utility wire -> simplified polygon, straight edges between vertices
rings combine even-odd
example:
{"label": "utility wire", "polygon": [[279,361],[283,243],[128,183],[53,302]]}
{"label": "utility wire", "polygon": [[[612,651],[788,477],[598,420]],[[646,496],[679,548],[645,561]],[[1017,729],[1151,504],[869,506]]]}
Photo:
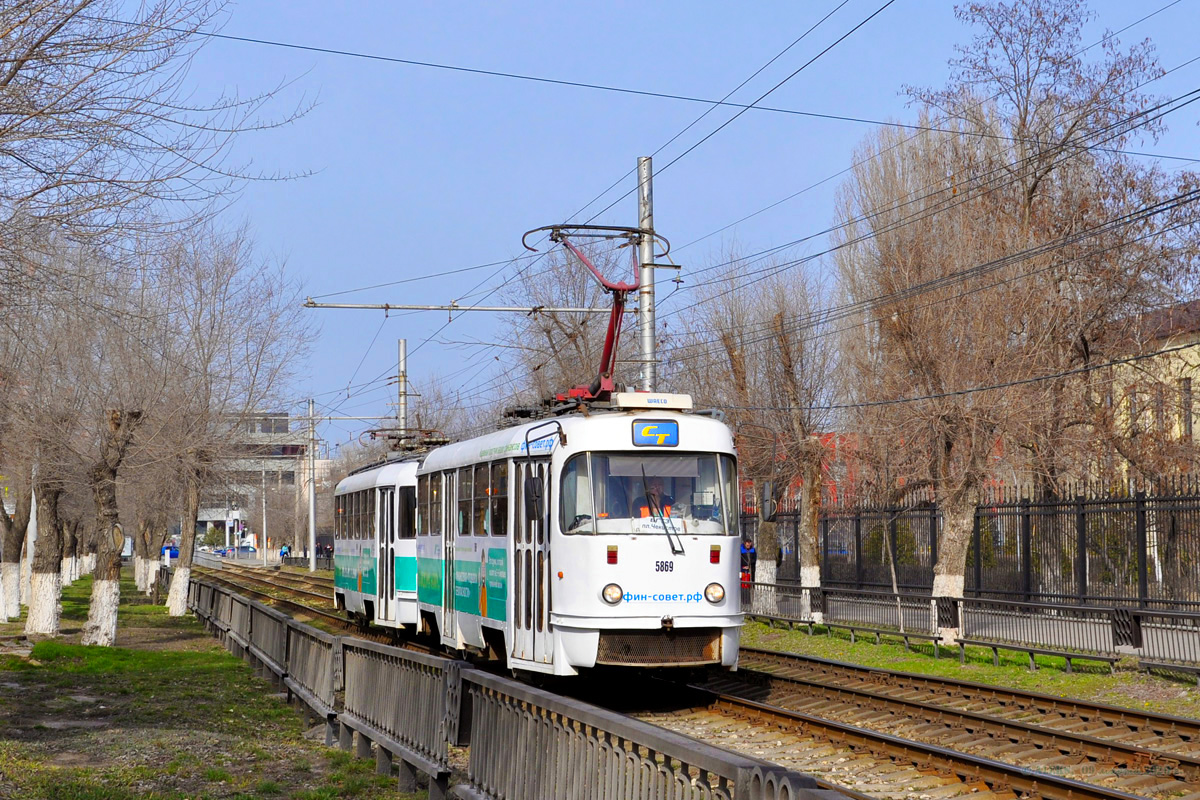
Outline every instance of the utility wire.
{"label": "utility wire", "polygon": [[995,384],[897,399],[806,407],[757,405],[753,406],[726,405],[721,407],[740,410],[782,410],[825,411],[846,410],[890,406],[969,395],[977,393],[1028,385],[1095,371],[1125,364],[1134,363],[1164,355],[1195,348],[1195,342],[1167,347],[1150,352],[1113,360],[1098,364],[1084,366],[1051,374],[1026,378]]}
{"label": "utility wire", "polygon": [[[881,230],[874,230],[816,253],[776,265],[772,265],[738,276],[739,284],[705,299],[710,301],[770,278],[800,264],[808,263],[826,255],[894,231],[945,212],[974,199],[984,192],[991,192],[1015,182],[1015,178],[998,185],[985,185],[965,192],[931,208],[924,208],[891,223]],[[940,194],[944,189],[903,203],[896,207],[879,210],[790,243],[761,253],[753,257],[759,260],[766,255],[826,233],[830,233],[850,225],[870,220],[896,208],[900,208]],[[1184,98],[1190,98],[1171,111],[1182,108],[1200,99],[1200,88],[1167,102],[1134,115],[1105,129],[1121,126],[1133,118],[1161,108]],[[1002,165],[984,174],[998,174],[1013,167],[1013,165]],[[687,309],[678,309],[661,315],[659,319],[668,319]],[[727,274],[716,279],[703,282],[697,285],[711,284],[730,276]],[[1153,121],[1169,112],[1164,112],[1157,117],[1147,119]],[[756,276],[748,282],[743,279],[749,276]],[[728,263],[734,263],[745,259],[735,259]]]}

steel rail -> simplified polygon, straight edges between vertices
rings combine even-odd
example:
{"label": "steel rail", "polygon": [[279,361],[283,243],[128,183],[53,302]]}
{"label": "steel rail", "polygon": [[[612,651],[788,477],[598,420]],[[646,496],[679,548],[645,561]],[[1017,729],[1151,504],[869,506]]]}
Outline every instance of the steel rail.
{"label": "steel rail", "polygon": [[954,774],[967,785],[985,782],[993,792],[1000,793],[1010,789],[1020,795],[1048,800],[1130,800],[1145,797],[1056,775],[919,742],[747,699],[715,692],[699,684],[688,687],[713,697],[709,709],[748,720],[763,722],[780,729],[818,735],[853,748],[887,756],[896,761],[909,763],[922,770]]}
{"label": "steel rail", "polygon": [[922,702],[931,702],[930,698],[939,698],[937,705],[954,710],[968,710],[967,706],[979,704],[989,709],[992,715],[999,716],[996,708],[1006,714],[1021,715],[1023,722],[1031,722],[1031,715],[1041,715],[1036,724],[1053,730],[1054,723],[1077,719],[1089,724],[1087,735],[1114,743],[1122,737],[1143,737],[1149,734],[1164,740],[1177,742],[1176,749],[1156,745],[1148,748],[1173,754],[1190,751],[1193,756],[1200,754],[1200,720],[992,685],[945,677],[916,675],[899,671],[868,667],[812,656],[741,646],[739,653],[739,666],[783,677],[788,674],[773,672],[774,668],[814,673],[827,685],[832,681],[839,686],[856,683],[878,686],[875,690],[894,699],[913,699],[914,693],[925,696]]}
{"label": "steel rail", "polygon": [[818,700],[821,718],[829,719],[856,715],[866,710],[887,712],[892,719],[872,718],[864,723],[876,729],[890,724],[925,723],[918,736],[925,741],[946,736],[961,738],[964,734],[995,742],[996,749],[1019,745],[1013,756],[1025,760],[1048,761],[1066,757],[1079,757],[1083,760],[1069,767],[1069,772],[1098,767],[1124,769],[1174,777],[1180,784],[1169,789],[1155,789],[1154,794],[1200,793],[1200,759],[1071,732],[1052,729],[977,712],[952,709],[935,704],[894,697],[860,688],[824,685],[818,680],[740,669],[736,676],[721,677],[702,684],[713,690],[739,697],[758,694],[765,683],[770,690],[766,698],[777,706],[799,710],[811,706],[807,701]]}

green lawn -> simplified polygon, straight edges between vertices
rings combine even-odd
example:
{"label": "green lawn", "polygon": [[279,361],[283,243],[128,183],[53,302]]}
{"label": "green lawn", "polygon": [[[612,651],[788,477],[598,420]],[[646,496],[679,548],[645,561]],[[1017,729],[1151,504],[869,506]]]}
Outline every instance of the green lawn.
{"label": "green lawn", "polygon": [[859,635],[856,643],[850,643],[848,632],[835,630],[831,635],[824,630],[811,636],[803,629],[790,630],[752,621],[743,628],[741,641],[744,646],[798,653],[872,667],[971,681],[1094,701],[1188,717],[1200,717],[1200,690],[1192,683],[1137,671],[1130,665],[1118,664],[1116,675],[1109,675],[1107,663],[1075,661],[1075,672],[1066,674],[1064,658],[1037,656],[1038,671],[1029,670],[1027,653],[1000,650],[1001,666],[992,666],[992,650],[985,648],[967,648],[967,663],[960,666],[958,649],[940,648],[940,659],[933,658],[933,645],[913,643],[910,653],[900,640],[885,637],[882,644],[875,644],[873,635]]}
{"label": "green lawn", "polygon": [[[122,800],[137,798],[299,798],[303,800],[396,798],[395,779],[374,775],[374,763],[323,746],[323,739],[306,738],[300,716],[278,699],[244,662],[228,654],[192,617],[172,618],[137,593],[131,581],[123,581],[118,640],[122,647],[102,648],[78,646],[78,632],[86,618],[91,581],[85,578],[63,592],[63,638],[0,654],[0,797],[49,798],[56,800]],[[0,634],[20,631],[21,623],[0,624]]]}

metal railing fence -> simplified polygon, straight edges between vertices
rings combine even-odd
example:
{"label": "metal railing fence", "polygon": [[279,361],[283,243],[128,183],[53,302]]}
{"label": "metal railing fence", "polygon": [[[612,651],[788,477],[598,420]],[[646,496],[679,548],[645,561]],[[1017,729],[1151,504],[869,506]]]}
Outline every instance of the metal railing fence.
{"label": "metal railing fence", "polygon": [[794,584],[744,584],[740,593],[746,617],[809,627],[810,633],[819,626],[850,629],[852,642],[856,631],[874,632],[877,642],[883,634],[903,637],[907,647],[910,637],[957,645],[963,658],[966,645],[990,647],[998,665],[1000,648],[1028,653],[1031,667],[1036,667],[1035,654],[1062,656],[1069,672],[1075,659],[1105,661],[1111,665],[1125,655],[1137,657],[1144,668],[1171,667],[1200,674],[1200,613],[1119,607],[1093,607],[974,598],[934,598],[927,594],[870,592],[841,589],[804,589]]}
{"label": "metal railing fence", "polygon": [[403,762],[421,765],[422,771],[444,782],[450,774],[447,737],[448,713],[457,716],[458,706],[448,701],[456,694],[457,662],[404,649],[352,638],[342,638],[345,689],[344,702],[339,721],[378,743],[386,743],[389,752],[401,755]]}
{"label": "metal railing fence", "polygon": [[265,662],[272,672],[282,677],[286,673],[287,651],[287,615],[266,606],[256,601],[249,603],[250,613],[249,646],[255,657]]}
{"label": "metal railing fence", "polygon": [[470,753],[466,787],[460,796],[509,800],[552,800],[565,797],[690,798],[746,798],[752,800],[780,797],[835,800],[840,794],[819,788],[812,777],[788,771],[752,757],[726,751],[622,715],[477,670],[463,670],[462,680],[470,708]]}
{"label": "metal railing fence", "polygon": [[[188,588],[190,608],[233,649],[236,645],[226,636],[235,608],[246,608],[248,655],[280,674],[289,690],[312,710],[326,717],[341,746],[350,748],[357,734],[356,753],[368,757],[374,745],[378,771],[391,773],[394,758],[399,761],[401,791],[414,790],[417,771],[429,776],[429,796],[495,800],[572,797],[605,797],[614,800],[654,800],[658,798],[717,798],[745,800],[838,800],[840,793],[819,789],[814,779],[746,755],[729,752],[625,716],[471,668],[463,662],[322,632],[232,593],[229,589],[196,579]],[[449,745],[470,746],[467,782],[449,788]],[[284,660],[270,664],[281,651]]]}
{"label": "metal railing fence", "polygon": [[1131,613],[1133,624],[1132,637],[1140,652],[1140,665],[1144,668],[1152,668],[1192,672],[1200,684],[1200,613],[1174,612],[1147,610],[1138,610]]}
{"label": "metal railing fence", "polygon": [[1112,618],[1112,609],[1075,606],[1058,606],[976,598],[964,598],[958,602],[960,636],[970,642],[1040,648],[1064,654],[1075,653],[1114,657],[1118,654]]}
{"label": "metal railing fence", "polygon": [[824,602],[824,619],[826,623],[854,625],[864,625],[871,629],[932,636],[937,633],[936,602],[927,595],[896,594],[848,590],[823,590]]}
{"label": "metal railing fence", "polygon": [[[977,506],[964,576],[966,596],[1086,606],[1122,606],[1200,610],[1200,484],[1193,478],[1159,486],[1153,493],[1132,488],[1084,487],[1069,496],[1032,499],[1012,490],[994,492]],[[926,501],[914,507],[869,506],[826,509],[821,515],[818,546],[824,586],[889,591],[895,583],[900,592],[930,590],[940,542],[941,514],[935,503]],[[799,514],[790,510],[778,514],[776,529],[780,539],[779,581],[799,578]],[[743,534],[755,536],[759,523],[748,505],[741,521]]]}

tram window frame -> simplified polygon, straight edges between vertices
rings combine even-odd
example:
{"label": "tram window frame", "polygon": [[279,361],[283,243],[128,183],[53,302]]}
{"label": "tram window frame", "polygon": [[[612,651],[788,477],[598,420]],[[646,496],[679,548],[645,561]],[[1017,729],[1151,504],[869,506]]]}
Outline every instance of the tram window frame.
{"label": "tram window frame", "polygon": [[507,535],[508,521],[509,463],[505,460],[500,460],[490,464],[490,478],[492,490],[490,500],[491,526],[490,532],[492,536],[498,536],[502,537]]}
{"label": "tram window frame", "polygon": [[355,539],[361,539],[363,535],[363,500],[361,491],[355,493]]}
{"label": "tram window frame", "polygon": [[[584,452],[572,456],[561,469],[560,478],[559,521],[561,531],[568,536],[581,534],[594,535],[596,531],[595,508],[591,472],[591,452]],[[580,513],[583,509],[579,507],[579,480],[585,488],[586,501],[590,504],[586,515]],[[568,498],[574,495],[574,507],[575,515],[571,520],[567,520],[568,506]],[[580,516],[589,516],[588,522],[573,528],[569,524]],[[573,488],[568,489],[568,479],[574,481]]]}
{"label": "tram window frame", "polygon": [[347,495],[347,538],[352,539],[357,538],[357,493],[353,492]]}
{"label": "tram window frame", "polygon": [[366,538],[372,540],[376,539],[377,525],[377,492],[372,489],[366,491],[367,503],[367,533]]}
{"label": "tram window frame", "polygon": [[[419,514],[419,507],[417,503],[416,488],[411,486],[401,486],[393,494],[393,501],[396,511],[397,527],[397,539],[416,539]],[[403,514],[407,505],[408,515]]]}
{"label": "tram window frame", "polygon": [[445,499],[445,487],[442,473],[438,472],[429,476],[430,493],[429,500],[430,506],[429,535],[442,537],[445,520],[443,510]]}
{"label": "tram window frame", "polygon": [[472,504],[473,532],[476,536],[487,536],[490,530],[488,515],[490,507],[490,469],[488,463],[474,465],[473,474],[473,500]]}
{"label": "tram window frame", "polygon": [[727,532],[735,532],[740,530],[739,511],[740,507],[738,466],[735,457],[724,453],[719,455],[718,462],[720,473],[721,488],[725,496],[723,500],[725,512]]}
{"label": "tram window frame", "polygon": [[470,466],[458,468],[457,473],[457,519],[458,527],[455,533],[460,536],[470,536],[472,532],[473,509],[472,504],[473,470]]}
{"label": "tram window frame", "polygon": [[418,536],[428,536],[428,477],[423,475],[417,477],[417,488],[415,501],[416,505],[415,514],[415,531]]}

